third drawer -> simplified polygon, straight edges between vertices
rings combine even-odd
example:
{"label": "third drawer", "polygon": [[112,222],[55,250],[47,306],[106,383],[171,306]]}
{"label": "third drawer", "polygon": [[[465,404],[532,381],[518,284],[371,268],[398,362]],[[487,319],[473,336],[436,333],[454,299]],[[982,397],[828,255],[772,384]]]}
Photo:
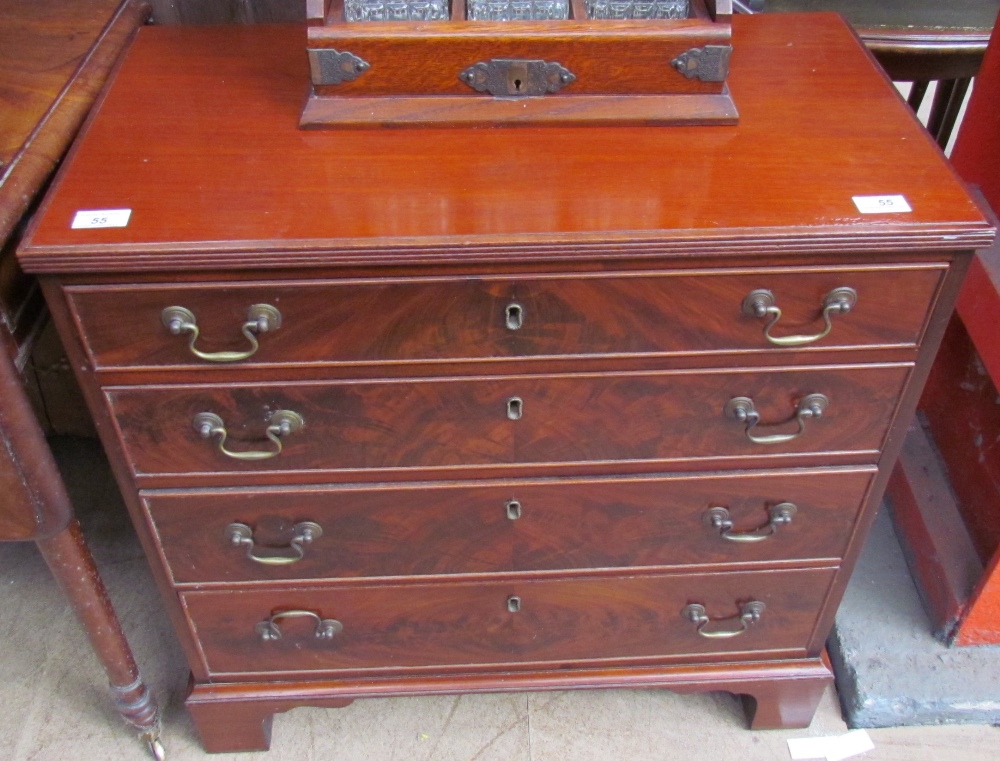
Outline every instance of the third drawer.
{"label": "third drawer", "polygon": [[143,499],[174,584],[432,575],[717,564],[812,561],[840,562],[875,467],[859,468],[515,482],[306,487],[295,489],[144,492]]}

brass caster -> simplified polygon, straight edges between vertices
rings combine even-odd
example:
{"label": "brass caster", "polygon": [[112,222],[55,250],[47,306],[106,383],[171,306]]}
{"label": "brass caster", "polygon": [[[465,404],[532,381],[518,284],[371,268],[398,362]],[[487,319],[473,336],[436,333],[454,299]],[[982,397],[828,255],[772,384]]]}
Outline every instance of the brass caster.
{"label": "brass caster", "polygon": [[165,761],[166,756],[165,749],[160,739],[158,729],[148,733],[144,733],[142,737],[145,741],[149,751],[156,761]]}

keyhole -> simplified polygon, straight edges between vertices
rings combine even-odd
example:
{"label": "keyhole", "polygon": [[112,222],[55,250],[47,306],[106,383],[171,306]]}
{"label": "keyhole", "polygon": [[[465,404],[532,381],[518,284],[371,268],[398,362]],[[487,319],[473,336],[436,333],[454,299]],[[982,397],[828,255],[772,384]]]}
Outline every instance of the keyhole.
{"label": "keyhole", "polygon": [[507,417],[511,420],[520,420],[523,414],[523,400],[518,397],[511,397],[507,403]]}
{"label": "keyhole", "polygon": [[521,609],[521,599],[517,596],[510,596],[507,600],[507,607],[508,611],[512,613],[518,613]]}
{"label": "keyhole", "polygon": [[521,503],[516,500],[512,500],[507,502],[505,506],[508,519],[512,520],[516,520],[520,518],[522,513],[522,508]]}
{"label": "keyhole", "polygon": [[512,330],[517,330],[521,328],[523,324],[524,314],[524,309],[520,304],[514,303],[510,303],[506,308],[505,312],[506,320],[505,320],[507,329]]}
{"label": "keyhole", "polygon": [[514,82],[514,87],[516,92],[520,92],[521,90],[522,81],[519,79],[515,79]]}

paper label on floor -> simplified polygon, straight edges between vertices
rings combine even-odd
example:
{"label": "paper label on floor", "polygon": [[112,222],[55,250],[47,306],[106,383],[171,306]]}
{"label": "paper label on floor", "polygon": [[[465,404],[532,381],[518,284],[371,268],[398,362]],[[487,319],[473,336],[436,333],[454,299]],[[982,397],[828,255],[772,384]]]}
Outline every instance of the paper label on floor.
{"label": "paper label on floor", "polygon": [[839,744],[834,753],[828,751],[826,755],[826,761],[842,761],[848,758],[862,754],[870,750],[874,749],[874,744],[865,730],[854,730],[839,738]]}
{"label": "paper label on floor", "polygon": [[71,229],[81,229],[127,227],[132,209],[107,209],[105,210],[82,210],[76,212],[71,224]]}
{"label": "paper label on floor", "polygon": [[790,755],[793,761],[803,761],[807,759],[824,759],[828,761],[840,761],[866,752],[873,749],[874,745],[865,730],[853,730],[844,735],[833,737],[805,738],[788,739],[788,743]]}
{"label": "paper label on floor", "polygon": [[904,196],[900,195],[884,195],[880,196],[853,196],[853,200],[860,213],[867,214],[904,213],[912,212],[912,209]]}

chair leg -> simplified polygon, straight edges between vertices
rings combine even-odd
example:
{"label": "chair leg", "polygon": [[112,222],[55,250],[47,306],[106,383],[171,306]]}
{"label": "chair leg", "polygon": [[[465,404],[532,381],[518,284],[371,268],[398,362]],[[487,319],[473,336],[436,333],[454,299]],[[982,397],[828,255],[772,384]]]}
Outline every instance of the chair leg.
{"label": "chair leg", "polygon": [[908,104],[915,114],[918,112],[922,104],[929,85],[929,81],[913,81],[908,100]]}
{"label": "chair leg", "polygon": [[942,150],[946,148],[972,79],[970,77],[951,80],[943,80],[939,82],[927,127],[929,131],[938,143]]}

